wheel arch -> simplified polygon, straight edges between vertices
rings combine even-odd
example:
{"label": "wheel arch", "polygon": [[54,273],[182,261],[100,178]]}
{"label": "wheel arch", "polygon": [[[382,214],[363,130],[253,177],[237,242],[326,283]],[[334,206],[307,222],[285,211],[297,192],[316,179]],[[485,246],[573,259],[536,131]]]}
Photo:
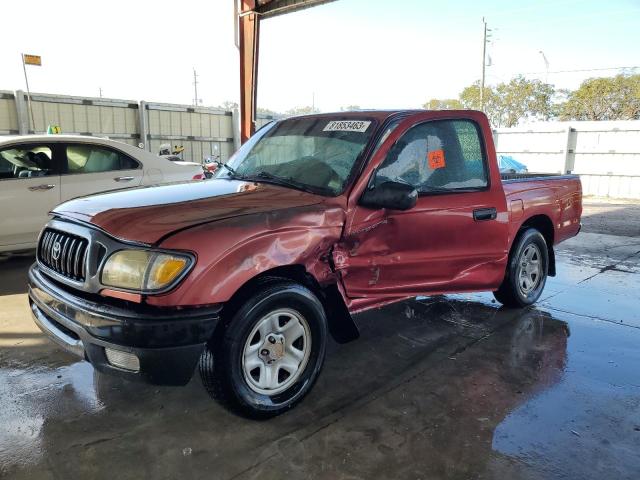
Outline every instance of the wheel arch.
{"label": "wheel arch", "polygon": [[[548,276],[556,276],[556,266],[554,248],[553,249],[555,235],[554,226],[552,220],[547,215],[539,214],[527,218],[521,225],[518,231],[519,234],[529,228],[533,228],[539,231],[544,238],[547,245],[549,265],[548,266]],[[515,238],[511,248],[515,245]]]}
{"label": "wheel arch", "polygon": [[266,283],[281,280],[289,280],[303,285],[316,295],[324,307],[330,334],[337,343],[345,343],[359,338],[359,331],[352,317],[336,284],[320,285],[314,276],[300,263],[271,268],[261,272],[245,282],[234,294],[223,309],[223,315],[227,313],[227,318],[231,318],[230,312],[236,311],[246,298],[252,294],[258,288]]}

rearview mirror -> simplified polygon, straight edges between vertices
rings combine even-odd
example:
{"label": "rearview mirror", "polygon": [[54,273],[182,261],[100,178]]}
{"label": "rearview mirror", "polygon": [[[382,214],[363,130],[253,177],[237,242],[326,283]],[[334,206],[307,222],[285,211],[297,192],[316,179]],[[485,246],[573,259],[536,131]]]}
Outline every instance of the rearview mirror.
{"label": "rearview mirror", "polygon": [[376,208],[385,208],[395,210],[408,210],[416,205],[418,194],[415,188],[411,185],[399,182],[387,181],[365,191],[360,199],[360,204],[367,207]]}

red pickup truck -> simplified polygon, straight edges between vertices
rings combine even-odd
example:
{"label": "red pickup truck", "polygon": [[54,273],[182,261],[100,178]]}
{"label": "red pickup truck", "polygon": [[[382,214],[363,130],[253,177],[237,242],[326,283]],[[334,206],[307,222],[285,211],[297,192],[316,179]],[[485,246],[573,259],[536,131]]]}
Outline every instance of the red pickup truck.
{"label": "red pickup truck", "polygon": [[328,334],[342,343],[359,337],[352,313],[415,296],[457,292],[490,291],[507,307],[524,307],[538,300],[548,275],[555,275],[554,245],[580,232],[581,186],[578,176],[522,176],[503,180],[498,169],[490,126],[482,113],[473,111],[363,111],[305,116],[273,122],[259,130],[209,181],[141,188],[75,199],[58,206],[40,235],[36,262],[29,271],[29,298],[35,322],[54,341],[91,362],[100,371],[158,384],[178,385],[188,383],[199,361],[203,380],[214,396],[236,411],[255,417],[270,417],[292,407],[311,389],[323,365]]}

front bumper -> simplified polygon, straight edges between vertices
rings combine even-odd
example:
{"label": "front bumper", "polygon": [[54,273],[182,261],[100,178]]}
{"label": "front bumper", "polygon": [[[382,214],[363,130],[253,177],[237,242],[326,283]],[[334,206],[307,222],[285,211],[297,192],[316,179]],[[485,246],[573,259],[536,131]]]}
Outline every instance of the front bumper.
{"label": "front bumper", "polygon": [[[35,263],[29,270],[29,301],[35,323],[53,341],[66,350],[89,361],[97,370],[131,379],[159,385],[185,385],[191,378],[196,365],[219,320],[220,305],[198,308],[160,308],[128,303],[126,308],[107,299],[101,301],[88,299],[72,294],[47,277]],[[137,370],[121,368],[110,363],[105,352],[105,348],[135,355],[140,360]]]}

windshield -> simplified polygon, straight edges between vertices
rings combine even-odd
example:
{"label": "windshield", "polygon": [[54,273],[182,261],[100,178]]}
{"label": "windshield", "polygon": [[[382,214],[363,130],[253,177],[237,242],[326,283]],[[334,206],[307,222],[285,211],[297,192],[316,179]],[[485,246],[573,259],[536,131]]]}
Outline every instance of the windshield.
{"label": "windshield", "polygon": [[368,143],[375,129],[374,121],[364,118],[355,120],[335,119],[324,117],[295,118],[273,123],[264,127],[239,149],[237,153],[229,160],[228,165],[232,169],[224,168],[218,169],[216,178],[239,178],[278,183],[326,195],[338,195],[344,190],[354,165]]}

